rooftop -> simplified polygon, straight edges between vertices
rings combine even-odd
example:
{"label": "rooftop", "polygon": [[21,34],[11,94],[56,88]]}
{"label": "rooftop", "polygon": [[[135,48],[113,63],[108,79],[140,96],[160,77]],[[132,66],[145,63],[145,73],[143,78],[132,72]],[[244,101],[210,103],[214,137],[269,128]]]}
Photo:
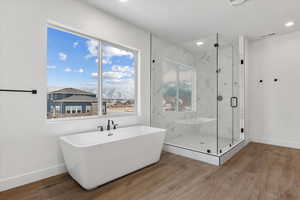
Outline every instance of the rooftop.
{"label": "rooftop", "polygon": [[97,99],[96,97],[86,96],[75,95],[61,99],[57,100],[54,100],[54,102],[62,103],[67,102],[82,102],[97,103]]}
{"label": "rooftop", "polygon": [[72,88],[64,88],[62,89],[50,92],[48,93],[51,94],[66,94],[81,95],[95,95],[94,93],[78,89]]}

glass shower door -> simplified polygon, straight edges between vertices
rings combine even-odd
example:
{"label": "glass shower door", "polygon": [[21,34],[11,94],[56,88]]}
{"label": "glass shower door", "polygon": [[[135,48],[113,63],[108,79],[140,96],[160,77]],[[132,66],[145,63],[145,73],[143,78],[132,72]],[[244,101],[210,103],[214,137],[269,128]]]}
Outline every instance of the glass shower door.
{"label": "glass shower door", "polygon": [[223,153],[231,148],[234,144],[238,143],[242,139],[240,131],[241,130],[240,113],[240,107],[241,103],[240,99],[241,93],[241,82],[240,53],[239,49],[240,43],[238,38],[234,39],[226,39],[220,35],[218,35],[218,62],[217,67],[218,90],[217,94],[218,118],[218,146],[218,152],[219,154]]}
{"label": "glass shower door", "polygon": [[232,144],[234,145],[244,140],[244,98],[245,74],[244,55],[243,38],[239,38],[232,43],[233,45],[233,67],[232,65],[233,82],[232,86],[233,90],[233,97],[236,97],[237,102],[232,102],[237,104],[233,108],[233,127]]}

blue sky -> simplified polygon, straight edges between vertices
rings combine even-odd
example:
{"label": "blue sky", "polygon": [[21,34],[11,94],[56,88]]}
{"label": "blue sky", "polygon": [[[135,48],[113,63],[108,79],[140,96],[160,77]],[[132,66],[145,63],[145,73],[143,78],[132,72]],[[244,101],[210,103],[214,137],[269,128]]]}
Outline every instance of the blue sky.
{"label": "blue sky", "polygon": [[[48,89],[51,91],[63,88],[70,87],[91,91],[96,93],[97,89],[99,50],[99,46],[98,41],[65,32],[52,28],[48,28],[48,60],[47,64],[48,74]],[[134,95],[134,83],[135,71],[134,67],[135,63],[135,53],[115,47],[109,44],[102,44],[103,70],[103,96],[106,98],[132,98]]]}

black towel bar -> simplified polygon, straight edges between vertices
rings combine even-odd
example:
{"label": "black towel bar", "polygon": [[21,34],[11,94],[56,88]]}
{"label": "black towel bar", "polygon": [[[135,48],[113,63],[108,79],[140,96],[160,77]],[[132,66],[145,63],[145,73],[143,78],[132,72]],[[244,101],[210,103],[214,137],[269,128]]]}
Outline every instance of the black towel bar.
{"label": "black towel bar", "polygon": [[0,89],[0,92],[23,92],[28,93],[37,94],[37,90],[18,90],[4,89]]}

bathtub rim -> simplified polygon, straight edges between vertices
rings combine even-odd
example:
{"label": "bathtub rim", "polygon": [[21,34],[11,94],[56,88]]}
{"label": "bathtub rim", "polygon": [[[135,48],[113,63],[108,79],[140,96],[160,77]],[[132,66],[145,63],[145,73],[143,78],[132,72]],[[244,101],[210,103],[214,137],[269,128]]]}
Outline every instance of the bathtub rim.
{"label": "bathtub rim", "polygon": [[146,134],[138,135],[132,137],[128,137],[120,139],[114,140],[107,142],[102,143],[84,144],[76,144],[68,139],[68,137],[71,137],[75,135],[84,135],[92,133],[97,133],[102,134],[110,131],[107,130],[103,131],[104,132],[96,131],[92,131],[77,133],[65,136],[63,136],[59,137],[60,143],[62,143],[63,142],[76,148],[85,148],[98,146],[112,143],[126,140],[132,138],[149,135],[161,133],[166,134],[167,129],[156,128],[158,127],[153,127],[140,125],[136,126],[133,126],[116,129],[119,131],[123,129],[127,129],[137,127],[145,127],[151,129],[153,129],[154,130]]}

